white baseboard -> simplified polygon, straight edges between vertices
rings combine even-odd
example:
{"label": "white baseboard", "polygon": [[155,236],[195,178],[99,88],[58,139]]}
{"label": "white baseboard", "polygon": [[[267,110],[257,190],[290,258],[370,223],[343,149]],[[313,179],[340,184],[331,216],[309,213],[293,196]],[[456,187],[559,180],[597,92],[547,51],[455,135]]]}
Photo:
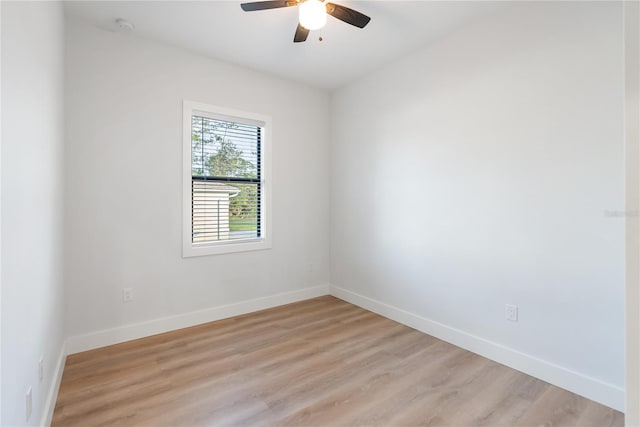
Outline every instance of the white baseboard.
{"label": "white baseboard", "polygon": [[621,411],[624,411],[624,389],[619,387],[557,365],[463,331],[333,285],[322,285],[314,287],[274,295],[140,323],[69,337],[61,353],[55,375],[44,410],[41,424],[47,427],[50,423],[67,353],[72,354],[187,327],[266,309],[329,294],[353,304],[423,332],[557,386]]}
{"label": "white baseboard", "polygon": [[40,426],[49,427],[52,421],[54,411],[63,372],[66,360],[66,344],[63,342],[55,369],[54,374],[45,403],[44,404]]}
{"label": "white baseboard", "polygon": [[329,284],[248,300],[231,304],[153,320],[145,322],[123,326],[82,335],[73,336],[68,338],[66,344],[67,354],[72,354],[149,336],[236,316],[329,294]]}
{"label": "white baseboard", "polygon": [[463,331],[406,311],[336,286],[330,285],[330,291],[331,295],[430,335],[542,380],[620,411],[624,411],[625,394],[623,389],[617,386],[605,383],[599,380],[518,351]]}

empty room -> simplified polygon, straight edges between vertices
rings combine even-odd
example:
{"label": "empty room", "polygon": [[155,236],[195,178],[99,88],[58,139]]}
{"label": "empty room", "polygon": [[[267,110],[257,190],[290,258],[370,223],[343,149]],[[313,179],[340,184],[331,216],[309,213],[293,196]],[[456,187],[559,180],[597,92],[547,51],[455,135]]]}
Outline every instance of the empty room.
{"label": "empty room", "polygon": [[0,425],[11,426],[640,426],[640,108],[640,3],[636,1],[418,1],[287,0],[269,1],[1,1]]}

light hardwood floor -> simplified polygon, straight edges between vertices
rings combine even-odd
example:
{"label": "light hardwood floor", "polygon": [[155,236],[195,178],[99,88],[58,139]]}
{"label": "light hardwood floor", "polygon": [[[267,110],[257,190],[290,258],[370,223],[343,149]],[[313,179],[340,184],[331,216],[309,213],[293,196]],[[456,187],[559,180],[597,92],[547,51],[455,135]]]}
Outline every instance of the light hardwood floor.
{"label": "light hardwood floor", "polygon": [[327,296],[69,356],[67,360],[53,418],[53,426],[138,425],[157,426],[268,425],[335,426],[368,425],[499,426],[515,425],[530,426],[623,426],[624,419],[621,413],[332,297]]}

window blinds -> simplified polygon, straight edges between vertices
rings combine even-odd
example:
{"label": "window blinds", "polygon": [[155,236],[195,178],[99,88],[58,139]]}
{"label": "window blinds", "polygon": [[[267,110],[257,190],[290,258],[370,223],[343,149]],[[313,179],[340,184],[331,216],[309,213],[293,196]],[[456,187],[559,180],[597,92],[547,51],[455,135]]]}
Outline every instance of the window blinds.
{"label": "window blinds", "polygon": [[191,145],[192,193],[192,243],[206,243],[260,238],[261,234],[261,127],[254,125],[216,119],[197,115],[192,115]]}

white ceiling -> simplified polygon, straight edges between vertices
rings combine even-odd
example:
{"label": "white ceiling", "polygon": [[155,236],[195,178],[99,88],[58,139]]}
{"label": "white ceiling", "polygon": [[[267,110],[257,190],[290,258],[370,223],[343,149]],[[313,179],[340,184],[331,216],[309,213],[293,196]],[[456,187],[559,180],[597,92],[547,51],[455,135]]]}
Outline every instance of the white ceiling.
{"label": "white ceiling", "polygon": [[[478,20],[507,6],[509,2],[475,1],[333,1],[361,12],[373,18],[367,27],[359,29],[331,17],[322,31],[312,31],[306,43],[292,43],[297,21],[297,7],[244,13],[240,7],[241,0],[233,1],[70,1],[65,4],[66,15],[112,31],[116,29],[115,18],[123,18],[136,25],[132,35],[142,37],[200,53],[214,58],[327,89],[336,88],[382,65],[409,53],[474,20]],[[324,41],[317,41],[321,32]]]}

